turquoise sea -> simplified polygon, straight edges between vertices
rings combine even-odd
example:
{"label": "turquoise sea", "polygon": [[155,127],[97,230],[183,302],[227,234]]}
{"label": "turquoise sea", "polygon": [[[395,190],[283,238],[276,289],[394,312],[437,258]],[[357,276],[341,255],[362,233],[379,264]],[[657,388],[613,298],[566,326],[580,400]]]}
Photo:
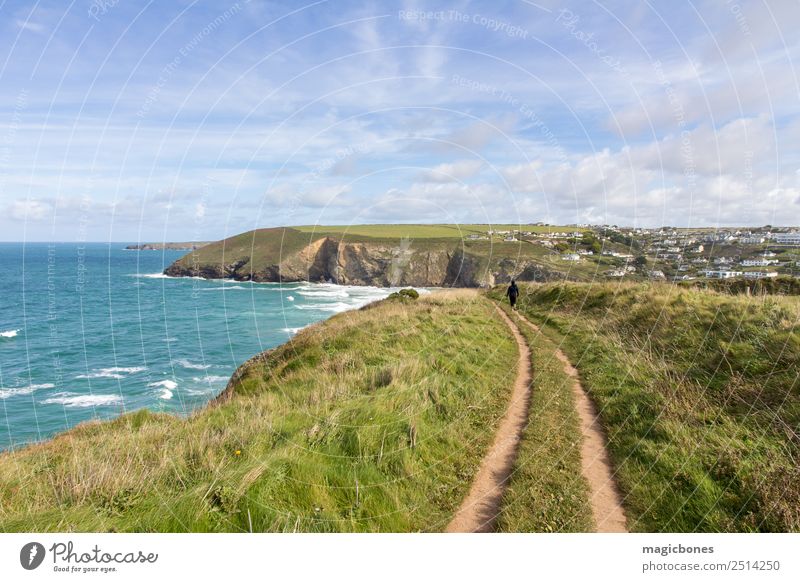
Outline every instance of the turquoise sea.
{"label": "turquoise sea", "polygon": [[389,289],[299,283],[285,284],[258,284],[227,281],[165,277],[161,271],[181,255],[182,251],[125,251],[126,243],[98,244],[0,243],[0,450],[47,438],[80,422],[95,418],[109,418],[141,407],[185,415],[208,401],[223,389],[235,368],[249,357],[288,340],[298,330],[335,313],[360,306],[389,294]]}

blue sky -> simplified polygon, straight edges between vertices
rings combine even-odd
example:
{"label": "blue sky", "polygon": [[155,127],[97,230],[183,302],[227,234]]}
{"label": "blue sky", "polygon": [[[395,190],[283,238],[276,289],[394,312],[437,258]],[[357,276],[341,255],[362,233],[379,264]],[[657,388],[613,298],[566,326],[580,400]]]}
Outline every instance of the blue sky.
{"label": "blue sky", "polygon": [[135,2],[127,0],[0,2],[0,240],[127,241],[219,239],[251,228],[287,224],[340,224],[386,222],[585,222],[648,226],[800,224],[798,36],[800,8],[792,1],[638,2],[310,2]]}

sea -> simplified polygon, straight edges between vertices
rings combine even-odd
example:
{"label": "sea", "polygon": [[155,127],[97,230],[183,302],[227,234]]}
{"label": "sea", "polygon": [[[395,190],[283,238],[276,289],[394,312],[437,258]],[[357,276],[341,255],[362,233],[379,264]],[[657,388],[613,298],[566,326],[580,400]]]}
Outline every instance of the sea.
{"label": "sea", "polygon": [[219,394],[238,365],[254,355],[285,342],[302,328],[342,311],[359,307],[388,295],[393,289],[304,283],[260,283],[168,277],[161,272],[186,251],[126,251],[127,243],[0,243],[0,451],[43,440],[90,419],[107,419],[142,408],[186,416]]}

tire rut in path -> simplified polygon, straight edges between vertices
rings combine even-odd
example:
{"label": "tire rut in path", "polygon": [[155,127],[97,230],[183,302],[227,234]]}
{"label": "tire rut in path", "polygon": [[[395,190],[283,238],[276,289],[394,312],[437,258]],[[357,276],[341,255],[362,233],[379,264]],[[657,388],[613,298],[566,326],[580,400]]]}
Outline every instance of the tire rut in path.
{"label": "tire rut in path", "polygon": [[[590,488],[590,499],[594,521],[598,532],[627,532],[627,522],[618,487],[613,475],[612,466],[607,452],[605,435],[594,403],[587,395],[580,382],[577,371],[566,356],[560,349],[556,349],[555,355],[563,364],[565,373],[570,377],[577,411],[580,419],[580,427],[582,435],[581,456],[582,473]],[[517,318],[537,333],[541,333],[540,329],[518,313]]]}
{"label": "tire rut in path", "polygon": [[494,306],[513,334],[517,344],[519,353],[517,372],[508,407],[495,434],[494,440],[489,450],[482,460],[469,492],[445,531],[450,532],[492,532],[501,508],[502,497],[513,469],[521,436],[526,427],[531,396],[531,362],[530,351],[524,338],[514,322],[499,307]]}

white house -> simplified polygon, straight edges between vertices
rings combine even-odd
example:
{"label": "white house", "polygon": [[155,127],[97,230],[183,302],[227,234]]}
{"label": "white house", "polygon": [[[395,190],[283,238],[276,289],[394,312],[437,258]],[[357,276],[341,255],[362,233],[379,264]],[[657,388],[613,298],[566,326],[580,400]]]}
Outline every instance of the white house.
{"label": "white house", "polygon": [[618,278],[623,277],[625,276],[626,272],[625,270],[615,269],[614,270],[610,270],[605,272],[605,275],[609,277],[614,277]]}
{"label": "white house", "polygon": [[773,239],[776,244],[789,245],[800,245],[800,232],[791,232],[787,233],[777,233],[773,234]]}
{"label": "white house", "polygon": [[765,238],[761,236],[754,236],[745,236],[740,238],[739,241],[742,244],[761,244],[765,242]]}
{"label": "white house", "polygon": [[778,264],[778,260],[760,259],[744,259],[740,262],[742,266],[757,266],[762,267],[771,265]]}
{"label": "white house", "polygon": [[708,270],[704,271],[704,275],[708,278],[719,279],[725,279],[734,278],[742,275],[742,272],[737,271],[719,270]]}
{"label": "white house", "polygon": [[778,276],[778,272],[769,272],[751,271],[747,271],[743,273],[743,274],[746,279],[755,279],[770,278],[774,278]]}
{"label": "white house", "polygon": [[576,253],[569,253],[571,254],[566,254],[561,257],[562,260],[576,262],[580,261],[581,259],[580,255]]}

